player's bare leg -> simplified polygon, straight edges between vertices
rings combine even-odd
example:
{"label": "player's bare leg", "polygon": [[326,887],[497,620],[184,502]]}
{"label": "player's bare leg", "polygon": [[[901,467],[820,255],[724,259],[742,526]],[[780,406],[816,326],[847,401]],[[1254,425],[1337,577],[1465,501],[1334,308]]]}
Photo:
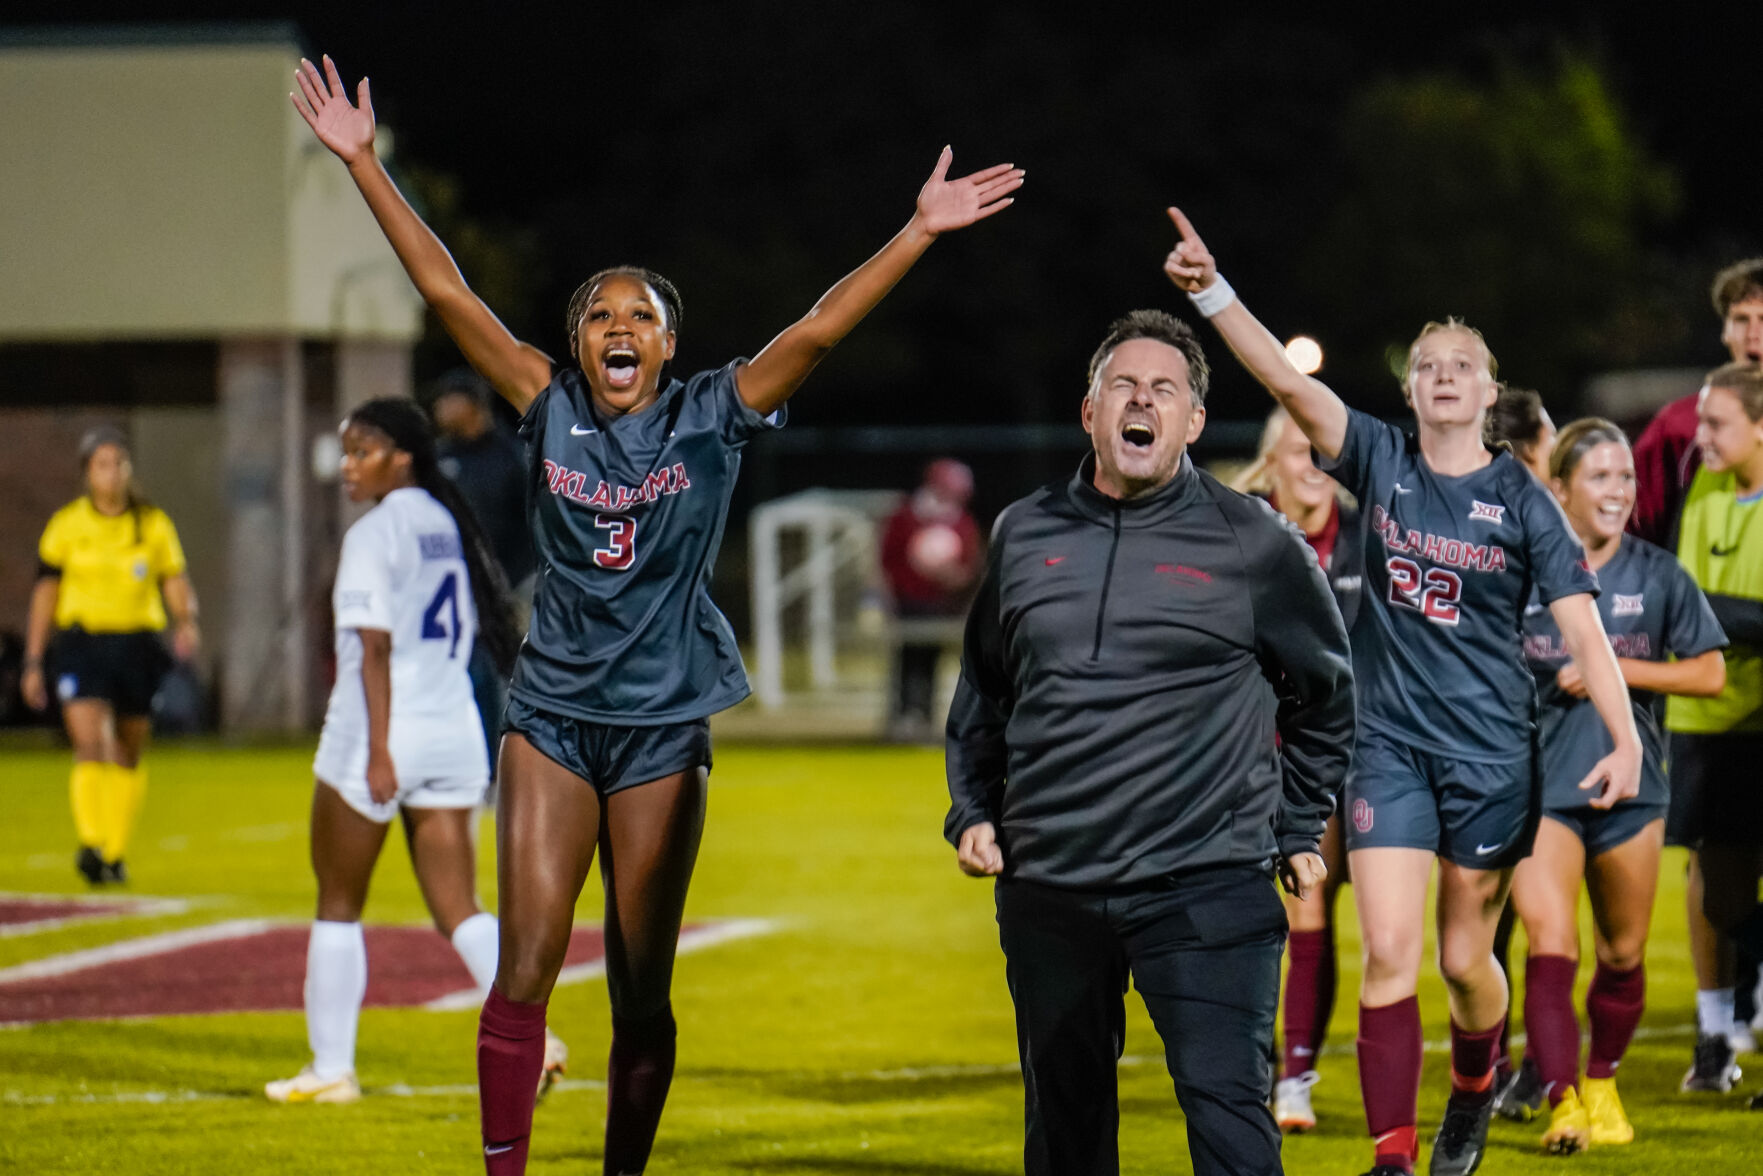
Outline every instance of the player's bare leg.
{"label": "player's bare leg", "polygon": [[497,840],[501,940],[496,979],[481,1014],[478,1044],[479,1085],[486,1168],[493,1176],[524,1172],[534,1104],[546,1058],[545,1006],[567,952],[576,901],[592,863],[602,815],[599,797],[589,783],[542,754],[522,735],[509,733],[502,740],[498,777]]}
{"label": "player's bare leg", "polygon": [[1525,929],[1530,950],[1525,969],[1524,1009],[1527,1059],[1534,1059],[1551,1109],[1551,1119],[1541,1141],[1544,1149],[1556,1154],[1572,1154],[1591,1144],[1591,1124],[1581,1096],[1578,1069],[1581,1034],[1571,995],[1579,961],[1577,913],[1578,898],[1586,867],[1583,843],[1573,831],[1555,820],[1543,819],[1540,824],[1533,852],[1514,871],[1511,900]]}
{"label": "player's bare leg", "polygon": [[1511,996],[1506,976],[1493,952],[1498,925],[1511,883],[1512,870],[1476,870],[1441,859],[1439,865],[1437,920],[1438,956],[1451,1007],[1451,1094],[1430,1154],[1429,1169],[1433,1176],[1466,1176],[1481,1164],[1494,1099],[1495,1061]]}
{"label": "player's bare leg", "polygon": [[476,874],[476,808],[407,808],[402,809],[403,826],[416,877],[437,930],[452,944],[469,971],[481,995],[486,997],[498,967],[500,931],[496,917],[482,910],[477,901]]}
{"label": "player's bare leg", "polygon": [[607,816],[601,836],[601,868],[607,896],[606,943],[608,984],[613,1013],[604,1171],[610,1175],[644,1170],[671,1082],[675,1057],[675,1025],[670,1002],[671,981],[687,892],[701,840],[707,801],[707,771],[696,768],[613,793],[607,800]]}
{"label": "player's bare leg", "polygon": [[1416,993],[1423,951],[1427,887],[1436,857],[1431,851],[1407,848],[1356,848],[1348,854],[1362,933],[1363,970],[1359,1009],[1358,1060],[1368,1127],[1374,1141],[1375,1163],[1411,1170],[1417,1156],[1418,1094],[1422,1061],[1421,1021]]}
{"label": "player's bare leg", "polygon": [[1644,958],[1657,884],[1658,866],[1664,839],[1664,821],[1653,821],[1636,837],[1592,859],[1586,870],[1594,917],[1597,969],[1585,999],[1592,1036],[1586,1070],[1585,1101],[1592,1128],[1592,1142],[1597,1145],[1630,1143],[1635,1136],[1616,1091],[1615,1074],[1645,1007]]}

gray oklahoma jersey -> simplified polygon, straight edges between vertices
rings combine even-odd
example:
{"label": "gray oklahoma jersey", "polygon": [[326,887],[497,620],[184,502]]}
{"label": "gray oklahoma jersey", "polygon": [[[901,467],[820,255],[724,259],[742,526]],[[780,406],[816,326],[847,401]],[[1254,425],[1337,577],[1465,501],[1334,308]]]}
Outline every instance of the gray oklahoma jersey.
{"label": "gray oklahoma jersey", "polygon": [[[1631,535],[1623,536],[1617,554],[1597,572],[1603,592],[1598,601],[1599,612],[1617,657],[1662,662],[1669,656],[1687,659],[1727,645],[1726,637],[1701,590],[1672,554]],[[1594,794],[1576,787],[1599,759],[1613,751],[1613,741],[1591,702],[1565,693],[1555,675],[1571,659],[1550,612],[1534,600],[1524,617],[1525,655],[1536,680],[1541,703],[1545,808],[1566,810],[1587,805]],[[1631,702],[1644,749],[1640,792],[1632,803],[1665,804],[1669,796],[1663,770],[1663,741],[1655,715],[1655,695],[1631,689]]]}
{"label": "gray oklahoma jersey", "polygon": [[1553,499],[1521,465],[1503,451],[1482,469],[1460,476],[1437,475],[1427,466],[1414,437],[1350,407],[1345,442],[1335,462],[1318,462],[1359,497],[1365,558],[1363,598],[1351,634],[1360,726],[1432,754],[1485,763],[1517,762],[1530,757],[1536,703],[1532,679],[1522,657],[1521,614],[1534,589],[1543,603],[1576,593],[1598,593],[1598,581],[1586,565],[1583,548]]}
{"label": "gray oklahoma jersey", "polygon": [[510,686],[511,695],[540,710],[606,724],[657,725],[699,719],[740,701],[750,691],[732,630],[710,599],[709,584],[744,446],[755,434],[782,423],[784,410],[763,418],[739,400],[735,380],[740,361],[667,384],[656,401],[642,411],[603,421],[593,408],[584,377],[576,367],[560,371],[529,408],[520,425],[533,467],[529,510],[539,573],[531,622]]}

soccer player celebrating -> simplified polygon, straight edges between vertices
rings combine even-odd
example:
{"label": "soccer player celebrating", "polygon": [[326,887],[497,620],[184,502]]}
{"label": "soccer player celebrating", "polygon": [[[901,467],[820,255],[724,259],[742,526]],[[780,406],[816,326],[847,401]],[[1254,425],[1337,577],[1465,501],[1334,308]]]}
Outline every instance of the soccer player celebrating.
{"label": "soccer player celebrating", "polygon": [[[1286,948],[1288,959],[1283,998],[1283,1059],[1273,1107],[1275,1120],[1282,1132],[1304,1132],[1317,1125],[1310,1090],[1319,1078],[1315,1065],[1324,1042],[1336,995],[1335,905],[1340,885],[1349,880],[1339,813],[1330,814],[1319,847],[1327,872],[1324,882],[1304,896],[1286,893],[1283,898],[1290,929]],[[1310,442],[1282,407],[1269,413],[1256,458],[1231,485],[1233,489],[1263,496],[1302,533],[1315,553],[1348,630],[1354,623],[1363,583],[1363,548],[1356,540],[1359,518],[1356,508],[1342,503],[1338,483],[1315,467]]]}
{"label": "soccer player celebrating", "polygon": [[[1632,708],[1644,749],[1640,794],[1607,809],[1594,808],[1577,784],[1613,744],[1589,701],[1579,664],[1571,660],[1549,611],[1536,602],[1524,611],[1525,654],[1541,696],[1544,809],[1534,852],[1515,869],[1511,897],[1529,942],[1524,991],[1527,1066],[1533,1063],[1553,1110],[1542,1145],[1556,1154],[1569,1154],[1592,1144],[1625,1144],[1634,1138],[1616,1091],[1615,1073],[1645,1006],[1644,958],[1663,839],[1667,793],[1662,738],[1651,707],[1652,694],[1706,698],[1718,695],[1725,684],[1724,635],[1700,589],[1670,553],[1623,532],[1636,495],[1633,457],[1623,432],[1608,420],[1586,419],[1566,425],[1555,441],[1550,483],[1600,580],[1599,614],[1632,695]],[[1583,1090],[1578,1083],[1580,1032],[1571,997],[1579,960],[1578,902],[1582,879],[1589,888],[1594,918],[1597,969],[1586,998],[1592,1045]]]}
{"label": "soccer player celebrating", "polygon": [[477,906],[473,818],[488,788],[489,764],[467,666],[477,641],[503,666],[511,664],[518,639],[507,592],[482,533],[455,487],[440,472],[427,418],[412,400],[379,399],[356,408],[342,426],[342,479],[351,500],[378,504],[348,528],[333,590],[337,672],[316,756],[310,851],[318,885],[317,917],[310,932],[304,998],[312,1060],[296,1077],[267,1083],[266,1096],[277,1102],[351,1102],[361,1097],[354,1064],[356,1032],[367,980],[367,958],[360,920],[375,863],[393,815],[401,816],[413,866],[437,930],[453,944],[478,986],[486,991],[497,971],[498,921]]}
{"label": "soccer player celebrating", "polygon": [[1493,358],[1478,333],[1456,321],[1427,324],[1410,348],[1404,388],[1418,425],[1412,436],[1349,407],[1328,387],[1299,371],[1218,274],[1214,259],[1183,213],[1168,210],[1181,236],[1164,270],[1216,327],[1243,365],[1272,392],[1366,512],[1366,591],[1352,635],[1360,722],[1342,811],[1365,952],[1358,1050],[1368,1125],[1375,1142],[1374,1176],[1410,1172],[1415,1162],[1422,1045],[1417,993],[1428,878],[1437,859],[1439,960],[1452,1008],[1452,1091],[1429,1161],[1435,1176],[1467,1174],[1481,1162],[1494,1089],[1494,1057],[1508,1002],[1507,982],[1491,951],[1513,867],[1529,852],[1539,816],[1534,798],[1536,693],[1522,659],[1520,619],[1531,587],[1552,614],[1615,746],[1580,783],[1600,809],[1636,794],[1641,746],[1621,675],[1593,603],[1597,585],[1580,544],[1542,485],[1507,454],[1490,451],[1483,442],[1484,417],[1497,395]]}
{"label": "soccer player celebrating", "polygon": [[142,761],[150,735],[150,703],[171,663],[161,637],[172,614],[172,653],[181,661],[194,657],[198,646],[197,603],[175,527],[164,511],[143,500],[136,486],[126,437],[113,427],[98,427],[85,434],[78,451],[87,493],[55,512],[39,543],[40,572],[30,602],[21,690],[27,704],[38,711],[48,706],[44,659],[54,634],[52,665],[64,725],[74,753],[70,792],[78,848],[75,867],[94,886],[127,881],[124,857],[145,796],[146,771]]}
{"label": "soccer player celebrating", "polygon": [[782,421],[784,404],[825,354],[871,310],[942,232],[959,229],[1008,207],[1023,175],[1006,163],[951,181],[946,147],[905,228],[756,355],[681,380],[667,378],[682,315],[678,291],[658,274],[629,266],[600,272],[579,287],[568,308],[570,355],[563,366],[512,336],[466,284],[445,248],[402,198],[374,153],[374,118],[365,79],[353,104],[328,57],[323,72],[303,61],[293,102],[320,140],[342,160],[413,281],[467,359],[519,412],[534,466],[531,517],[541,572],[531,623],[514,673],[500,754],[497,836],[503,943],[497,976],[482,1013],[478,1049],[484,1154],[491,1175],[524,1172],[549,994],[564,960],[576,900],[598,848],[606,897],[605,938],[613,1026],[604,1167],[611,1174],[644,1170],[676,1061],[670,986],[684,903],[702,832],[710,752],[707,716],[743,699],[748,687],[731,629],[709,598],[708,586],[744,444]]}
{"label": "soccer player celebrating", "polygon": [[1685,1091],[1728,1092],[1736,1076],[1730,1040],[1734,1028],[1733,949],[1729,937],[1754,909],[1763,854],[1763,792],[1755,784],[1755,767],[1763,751],[1763,560],[1763,526],[1755,523],[1763,496],[1763,369],[1751,363],[1732,363],[1711,372],[1700,400],[1696,438],[1702,462],[1687,491],[1679,527],[1678,559],[1700,585],[1730,641],[1724,690],[1712,698],[1673,697],[1667,701],[1666,726],[1672,733],[1667,839],[1695,851],[1690,880],[1692,899],[1717,934],[1698,939],[1697,920],[1691,921],[1691,942],[1698,973],[1698,1039],[1692,1066],[1682,1083]]}

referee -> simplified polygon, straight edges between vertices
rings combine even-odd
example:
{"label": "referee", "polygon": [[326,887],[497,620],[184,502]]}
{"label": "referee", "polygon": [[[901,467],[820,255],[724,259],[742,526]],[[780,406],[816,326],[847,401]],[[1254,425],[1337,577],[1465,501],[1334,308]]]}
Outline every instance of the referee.
{"label": "referee", "polygon": [[962,674],[948,724],[947,767],[952,806],[944,827],[965,873],[997,876],[995,900],[1026,1090],[1025,1170],[1031,1176],[1087,1176],[1118,1173],[1116,1064],[1124,1049],[1124,993],[1130,979],[1145,999],[1186,1117],[1195,1173],[1278,1173],[1280,1137],[1266,1104],[1286,918],[1271,882],[1275,861],[1287,890],[1306,896],[1326,875],[1317,846],[1346,769],[1355,724],[1347,637],[1326,583],[1304,538],[1263,503],[1231,491],[1193,466],[1185,451],[1204,426],[1207,364],[1191,329],[1163,311],[1137,311],[1116,322],[1092,358],[1081,418],[1094,447],[1071,480],[1052,484],[1010,506],[998,522],[986,574],[966,626]]}
{"label": "referee", "polygon": [[48,706],[44,658],[53,630],[55,639],[49,666],[74,757],[69,793],[80,847],[75,866],[94,885],[127,881],[123,858],[147,788],[142,758],[150,732],[150,703],[171,662],[160,633],[167,627],[167,605],[174,621],[173,648],[181,661],[193,657],[198,646],[197,605],[176,530],[166,513],[142,500],[135,486],[126,438],[114,427],[98,427],[86,433],[78,449],[87,493],[54,513],[39,542],[40,573],[31,598],[22,689],[27,704],[40,711]]}

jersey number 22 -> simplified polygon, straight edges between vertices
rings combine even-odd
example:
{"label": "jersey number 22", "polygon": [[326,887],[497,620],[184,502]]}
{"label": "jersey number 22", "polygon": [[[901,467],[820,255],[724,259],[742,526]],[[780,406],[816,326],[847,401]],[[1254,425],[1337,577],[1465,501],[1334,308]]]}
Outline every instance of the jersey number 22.
{"label": "jersey number 22", "polygon": [[1456,573],[1438,567],[1423,571],[1415,561],[1401,557],[1390,557],[1387,564],[1389,580],[1388,600],[1391,604],[1418,610],[1430,621],[1455,627],[1459,620],[1459,604],[1462,582]]}

